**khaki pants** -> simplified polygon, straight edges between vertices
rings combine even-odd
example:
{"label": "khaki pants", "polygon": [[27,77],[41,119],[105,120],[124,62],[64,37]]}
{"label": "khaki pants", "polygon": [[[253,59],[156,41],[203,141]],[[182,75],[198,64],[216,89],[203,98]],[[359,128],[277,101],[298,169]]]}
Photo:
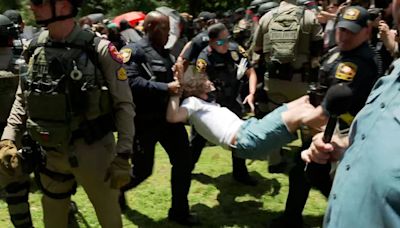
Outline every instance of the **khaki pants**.
{"label": "khaki pants", "polygon": [[[101,227],[108,228],[115,228],[122,227],[121,213],[118,201],[119,191],[109,187],[109,182],[104,182],[104,178],[107,170],[115,155],[115,144],[113,135],[110,133],[102,139],[90,145],[86,144],[82,139],[75,140],[74,149],[79,165],[75,168],[71,167],[68,160],[69,156],[68,152],[50,151],[47,152],[47,163],[46,168],[54,172],[65,174],[73,174],[75,178],[64,182],[54,180],[44,174],[40,174],[41,181],[44,188],[51,193],[64,193],[68,192],[73,188],[75,180],[83,187],[95,209]],[[51,228],[55,227],[60,228],[67,227],[68,219],[68,213],[70,201],[70,197],[63,199],[54,199],[48,196],[44,195],[42,201],[45,227]]]}

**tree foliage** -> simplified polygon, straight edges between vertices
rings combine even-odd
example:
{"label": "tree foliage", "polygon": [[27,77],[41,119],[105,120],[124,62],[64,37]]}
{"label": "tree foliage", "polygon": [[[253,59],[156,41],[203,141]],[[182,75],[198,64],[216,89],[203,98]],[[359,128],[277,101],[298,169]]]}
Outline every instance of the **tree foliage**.
{"label": "tree foliage", "polygon": [[[195,0],[197,1],[189,0],[86,0],[80,12],[79,17],[93,13],[103,13],[109,17],[113,17],[120,14],[131,11],[141,11],[148,12],[160,6],[167,6],[176,9],[180,12],[188,12],[195,16],[200,12],[205,10],[215,12],[225,12],[228,10],[234,10],[240,7],[245,7],[249,4],[251,0]],[[3,12],[8,9],[19,9],[21,12],[25,22],[28,24],[33,24],[34,20],[33,16],[29,9],[29,0],[22,0],[8,1],[2,0],[0,3],[0,12]]]}

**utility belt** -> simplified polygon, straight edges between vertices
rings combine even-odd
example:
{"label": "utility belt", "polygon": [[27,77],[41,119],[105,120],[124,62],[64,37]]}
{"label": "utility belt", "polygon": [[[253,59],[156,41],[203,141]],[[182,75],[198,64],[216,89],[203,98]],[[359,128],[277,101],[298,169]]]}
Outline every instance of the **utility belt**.
{"label": "utility belt", "polygon": [[89,145],[101,139],[108,133],[114,130],[114,123],[113,119],[112,114],[107,114],[92,120],[86,120],[80,123],[78,129],[71,132],[67,124],[63,123],[54,122],[46,121],[36,121],[28,120],[28,131],[32,138],[36,141],[46,150],[57,150],[68,149],[68,147],[72,145],[74,141],[78,139],[83,138],[85,142]]}

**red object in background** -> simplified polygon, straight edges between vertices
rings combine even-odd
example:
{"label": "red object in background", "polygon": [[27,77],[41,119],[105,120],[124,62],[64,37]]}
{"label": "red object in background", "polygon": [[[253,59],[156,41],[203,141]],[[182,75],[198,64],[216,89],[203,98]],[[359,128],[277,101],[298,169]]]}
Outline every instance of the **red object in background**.
{"label": "red object in background", "polygon": [[146,16],[143,12],[139,11],[133,11],[131,12],[125,13],[121,15],[115,17],[112,21],[114,23],[118,26],[119,26],[120,21],[124,19],[127,20],[132,27],[135,27],[139,21],[144,20],[145,16]]}

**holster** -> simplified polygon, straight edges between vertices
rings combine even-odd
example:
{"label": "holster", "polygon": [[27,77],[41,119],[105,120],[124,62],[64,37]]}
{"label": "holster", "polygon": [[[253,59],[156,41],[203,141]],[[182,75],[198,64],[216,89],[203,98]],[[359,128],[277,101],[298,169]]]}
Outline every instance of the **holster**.
{"label": "holster", "polygon": [[80,128],[72,133],[72,141],[77,139],[79,138],[83,138],[87,144],[91,144],[99,140],[105,136],[106,134],[115,129],[114,122],[112,115],[113,114],[107,114],[102,116],[101,116],[93,120],[87,120],[83,122],[80,124]]}

